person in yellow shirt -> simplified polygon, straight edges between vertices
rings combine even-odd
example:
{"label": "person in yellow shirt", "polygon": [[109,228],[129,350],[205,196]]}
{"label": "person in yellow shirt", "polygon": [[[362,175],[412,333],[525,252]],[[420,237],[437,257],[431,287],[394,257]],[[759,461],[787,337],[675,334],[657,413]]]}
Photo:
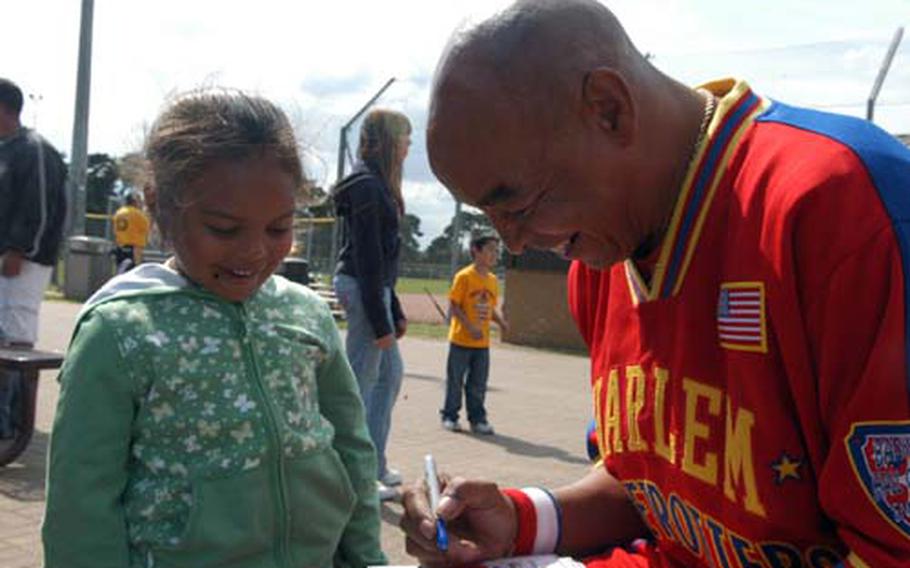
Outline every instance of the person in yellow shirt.
{"label": "person in yellow shirt", "polygon": [[149,218],[139,206],[136,196],[129,192],[125,197],[123,206],[116,211],[113,217],[113,223],[116,246],[114,253],[116,261],[118,275],[141,263],[144,249],[147,243],[150,226]]}
{"label": "person in yellow shirt", "polygon": [[468,421],[472,432],[485,435],[494,435],[494,430],[488,421],[484,404],[487,387],[489,368],[490,319],[498,324],[504,332],[507,328],[507,323],[497,309],[499,295],[497,279],[493,270],[499,259],[499,238],[492,235],[480,235],[472,238],[470,246],[473,262],[455,275],[449,294],[451,319],[448,338],[450,343],[447,364],[446,396],[441,413],[443,428],[450,431],[461,431],[458,418],[462,402],[462,390],[464,390]]}

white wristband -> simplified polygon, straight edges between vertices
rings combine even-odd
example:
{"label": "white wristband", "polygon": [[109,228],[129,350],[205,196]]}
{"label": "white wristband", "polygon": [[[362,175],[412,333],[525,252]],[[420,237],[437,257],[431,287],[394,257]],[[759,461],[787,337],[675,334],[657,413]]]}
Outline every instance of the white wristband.
{"label": "white wristband", "polygon": [[532,501],[536,514],[536,533],[532,550],[532,554],[548,554],[556,551],[560,536],[561,523],[558,505],[554,497],[546,490],[536,487],[526,487],[521,489]]}

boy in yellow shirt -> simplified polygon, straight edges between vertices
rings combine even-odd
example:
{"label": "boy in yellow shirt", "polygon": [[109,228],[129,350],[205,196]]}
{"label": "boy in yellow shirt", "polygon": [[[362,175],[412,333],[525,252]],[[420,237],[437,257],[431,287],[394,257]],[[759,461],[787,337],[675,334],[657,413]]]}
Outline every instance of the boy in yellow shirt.
{"label": "boy in yellow shirt", "polygon": [[490,319],[494,320],[504,332],[508,325],[497,309],[499,295],[497,279],[492,271],[499,259],[499,238],[492,235],[482,235],[471,238],[471,251],[473,262],[455,275],[449,295],[451,313],[449,336],[450,347],[447,364],[446,397],[441,413],[443,428],[450,431],[461,431],[458,419],[464,388],[468,419],[472,432],[485,435],[494,435],[494,430],[487,420],[484,404],[489,368]]}
{"label": "boy in yellow shirt", "polygon": [[125,272],[141,263],[144,249],[146,245],[150,228],[149,217],[139,208],[138,200],[134,194],[128,193],[124,200],[124,205],[117,210],[113,217],[114,234],[117,246],[114,253],[118,274]]}

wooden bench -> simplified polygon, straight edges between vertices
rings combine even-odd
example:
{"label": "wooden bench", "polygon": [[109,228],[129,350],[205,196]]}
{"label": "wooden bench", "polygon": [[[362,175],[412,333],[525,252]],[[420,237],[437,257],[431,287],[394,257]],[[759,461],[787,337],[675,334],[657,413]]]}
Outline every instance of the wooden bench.
{"label": "wooden bench", "polygon": [[314,280],[309,283],[308,287],[314,291],[328,303],[333,317],[337,320],[345,320],[345,314],[339,300],[336,295],[333,287],[329,284],[325,284],[317,280]]}
{"label": "wooden bench", "polygon": [[[34,432],[39,374],[42,369],[58,369],[63,363],[63,354],[24,348],[0,348],[0,370],[18,372],[21,379],[18,401],[10,410],[15,418],[16,431],[13,439],[0,441],[0,466],[5,466],[17,458],[26,448]],[[0,380],[5,380],[6,372]]]}

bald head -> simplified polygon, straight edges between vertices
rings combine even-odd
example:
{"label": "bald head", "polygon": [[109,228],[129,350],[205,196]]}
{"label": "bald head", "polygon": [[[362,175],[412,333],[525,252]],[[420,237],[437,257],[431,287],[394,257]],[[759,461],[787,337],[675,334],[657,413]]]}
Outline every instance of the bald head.
{"label": "bald head", "polygon": [[593,0],[519,0],[505,10],[482,22],[455,33],[441,59],[436,73],[436,87],[450,79],[466,65],[473,72],[487,73],[503,87],[516,87],[523,82],[547,79],[537,74],[543,71],[556,74],[562,78],[569,72],[583,73],[596,66],[607,66],[626,70],[645,61],[635,49],[618,20],[605,6]]}
{"label": "bald head", "polygon": [[[565,113],[571,111],[571,101],[579,100],[586,74],[594,68],[608,68],[622,75],[627,83],[639,83],[652,67],[633,45],[616,17],[604,5],[592,0],[521,0],[487,20],[455,33],[439,62],[433,84],[427,137],[431,164],[445,183],[445,167],[437,168],[438,148],[452,143],[451,137],[483,135],[483,126],[504,120],[536,124],[537,134],[547,134],[564,122]],[[450,127],[449,119],[455,117],[461,122],[472,102],[475,117],[473,133],[458,132]]]}

